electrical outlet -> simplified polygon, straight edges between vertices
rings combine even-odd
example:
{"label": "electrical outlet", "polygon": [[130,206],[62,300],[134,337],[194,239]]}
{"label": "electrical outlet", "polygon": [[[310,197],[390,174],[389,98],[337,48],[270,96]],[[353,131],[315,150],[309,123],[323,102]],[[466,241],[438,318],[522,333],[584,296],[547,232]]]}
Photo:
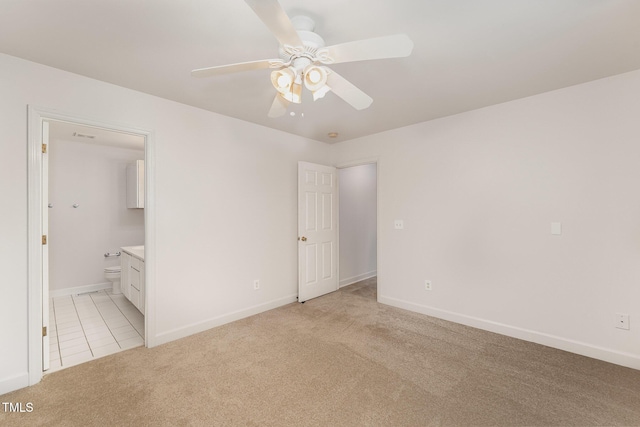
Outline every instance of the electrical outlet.
{"label": "electrical outlet", "polygon": [[403,220],[395,220],[394,223],[394,228],[397,229],[404,229],[403,222]]}
{"label": "electrical outlet", "polygon": [[259,290],[260,288],[260,281],[257,279],[253,281],[253,284],[254,290]]}
{"label": "electrical outlet", "polygon": [[616,313],[615,318],[615,327],[621,329],[628,330],[630,329],[629,316],[628,314]]}
{"label": "electrical outlet", "polygon": [[432,289],[432,282],[429,280],[425,280],[425,290],[427,291],[431,291]]}

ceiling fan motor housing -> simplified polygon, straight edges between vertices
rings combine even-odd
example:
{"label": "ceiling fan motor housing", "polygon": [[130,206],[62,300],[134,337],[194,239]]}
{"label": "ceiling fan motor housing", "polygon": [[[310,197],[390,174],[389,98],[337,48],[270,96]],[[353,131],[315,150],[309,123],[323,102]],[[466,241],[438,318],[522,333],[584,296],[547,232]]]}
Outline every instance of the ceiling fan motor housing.
{"label": "ceiling fan motor housing", "polygon": [[[291,46],[294,48],[302,48],[302,50],[297,52],[292,53],[280,45],[279,51],[280,57],[286,62],[292,62],[292,64],[298,71],[309,65],[314,60],[317,50],[325,47],[325,42],[323,38],[312,30],[315,28],[315,22],[310,18],[306,16],[297,16],[290,19],[304,46]],[[305,60],[299,61],[304,58]]]}

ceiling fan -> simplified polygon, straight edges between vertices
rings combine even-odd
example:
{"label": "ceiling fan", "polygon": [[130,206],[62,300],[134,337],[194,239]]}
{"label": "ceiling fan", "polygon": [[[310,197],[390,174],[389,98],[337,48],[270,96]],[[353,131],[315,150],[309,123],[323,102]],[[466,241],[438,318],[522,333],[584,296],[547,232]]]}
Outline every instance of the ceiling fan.
{"label": "ceiling fan", "polygon": [[285,114],[290,103],[302,103],[302,85],[312,92],[314,101],[331,91],[358,110],[368,108],[374,99],[325,65],[348,62],[410,56],[414,45],[409,37],[403,34],[360,40],[326,47],[323,39],[313,31],[315,24],[313,20],[306,16],[297,16],[290,19],[277,0],[244,0],[248,4],[279,41],[280,46],[278,59],[268,59],[192,70],[191,75],[195,77],[209,77],[243,71],[263,69],[274,69],[271,73],[271,82],[277,93],[268,115],[270,117],[278,117]]}

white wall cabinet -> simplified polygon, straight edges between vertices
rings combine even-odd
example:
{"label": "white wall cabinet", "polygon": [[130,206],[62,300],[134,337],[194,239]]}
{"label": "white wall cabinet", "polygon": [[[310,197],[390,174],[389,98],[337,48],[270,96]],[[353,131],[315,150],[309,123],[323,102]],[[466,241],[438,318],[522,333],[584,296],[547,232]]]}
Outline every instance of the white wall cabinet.
{"label": "white wall cabinet", "polygon": [[125,252],[121,252],[121,281],[122,293],[143,315],[145,312],[145,293],[144,286],[145,282],[144,271],[144,261]]}
{"label": "white wall cabinet", "polygon": [[144,160],[138,160],[135,162],[127,165],[127,178],[126,176],[127,186],[126,194],[127,200],[127,208],[144,208],[145,189],[144,170]]}

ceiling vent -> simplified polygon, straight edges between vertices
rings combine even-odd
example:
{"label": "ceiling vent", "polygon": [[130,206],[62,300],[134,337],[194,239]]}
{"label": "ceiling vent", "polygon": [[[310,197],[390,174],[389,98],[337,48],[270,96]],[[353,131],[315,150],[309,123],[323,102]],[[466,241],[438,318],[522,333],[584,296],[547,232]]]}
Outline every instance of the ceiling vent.
{"label": "ceiling vent", "polygon": [[76,132],[74,132],[73,135],[74,137],[85,138],[91,139],[95,139],[95,135],[91,135],[83,134]]}

